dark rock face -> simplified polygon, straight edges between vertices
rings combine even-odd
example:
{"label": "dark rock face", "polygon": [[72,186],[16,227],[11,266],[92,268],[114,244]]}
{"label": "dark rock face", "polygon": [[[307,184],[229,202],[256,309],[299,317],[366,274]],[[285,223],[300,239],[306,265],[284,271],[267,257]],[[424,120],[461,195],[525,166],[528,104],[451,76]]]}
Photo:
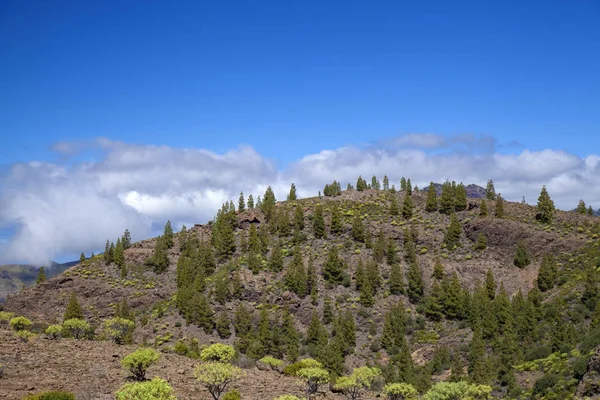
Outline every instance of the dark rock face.
{"label": "dark rock face", "polygon": [[581,398],[600,399],[600,345],[596,350],[594,355],[589,360],[586,373],[580,382],[577,389],[577,396]]}

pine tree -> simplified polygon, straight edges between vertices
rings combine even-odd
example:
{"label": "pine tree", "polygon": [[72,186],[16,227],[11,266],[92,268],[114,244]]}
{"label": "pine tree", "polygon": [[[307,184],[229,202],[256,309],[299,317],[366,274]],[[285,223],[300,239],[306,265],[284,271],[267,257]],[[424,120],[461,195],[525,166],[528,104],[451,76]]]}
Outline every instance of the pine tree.
{"label": "pine tree", "polygon": [[266,221],[270,221],[274,214],[275,209],[276,199],[273,191],[269,185],[266,190],[260,207],[262,211],[265,215]]}
{"label": "pine tree", "polygon": [[380,188],[380,184],[375,175],[373,175],[371,181],[371,189],[375,190],[379,190]]}
{"label": "pine tree", "polygon": [[168,220],[164,228],[164,232],[162,237],[164,241],[164,243],[167,249],[169,249],[173,247],[174,235],[170,220],[169,222]]}
{"label": "pine tree", "polygon": [[395,216],[399,215],[399,207],[397,199],[398,198],[394,195],[392,195],[391,198],[389,210],[390,215]]}
{"label": "pine tree", "polygon": [[437,211],[438,207],[437,200],[437,194],[435,186],[433,182],[430,182],[429,188],[428,188],[426,204],[426,208],[425,208],[427,212],[432,212]]}
{"label": "pine tree", "polygon": [[452,214],[451,219],[445,234],[444,241],[447,247],[451,250],[456,246],[460,246],[460,238],[462,230],[461,226],[456,215],[457,214]]}
{"label": "pine tree", "polygon": [[444,295],[441,287],[437,281],[434,281],[431,291],[430,295],[426,297],[425,302],[425,313],[427,317],[435,321],[440,321],[443,316],[443,299]]}
{"label": "pine tree", "polygon": [[386,252],[387,258],[387,263],[388,265],[392,265],[397,262],[397,250],[393,239],[389,238],[387,242],[387,248]]}
{"label": "pine tree", "polygon": [[169,263],[167,252],[167,247],[166,242],[162,236],[156,240],[154,251],[152,256],[146,261],[147,265],[153,266],[155,273],[161,273],[166,271],[168,267]]}
{"label": "pine tree", "polygon": [[520,268],[523,268],[527,266],[531,263],[530,255],[525,243],[522,240],[517,243],[517,249],[514,258],[514,265]]}
{"label": "pine tree", "polygon": [[219,304],[224,305],[228,301],[230,296],[229,287],[229,276],[226,271],[219,273],[215,278],[215,284],[213,288],[213,299],[219,303]]}
{"label": "pine tree", "polygon": [[545,186],[545,184],[542,188],[540,195],[538,199],[537,209],[538,213],[538,219],[543,223],[551,223],[553,219],[555,210],[554,202],[551,199],[549,195]]}
{"label": "pine tree", "polygon": [[451,183],[447,180],[442,186],[442,191],[439,202],[439,211],[444,214],[450,215],[455,211],[454,196],[454,192]]}
{"label": "pine tree", "polygon": [[248,209],[254,209],[255,203],[254,205],[254,200],[252,195],[251,193],[248,197],[247,204]]}
{"label": "pine tree", "polygon": [[321,322],[316,310],[314,310],[312,314],[310,322],[306,333],[307,337],[307,343],[318,347],[327,345],[328,334],[326,329]]}
{"label": "pine tree", "polygon": [[401,191],[405,191],[406,189],[406,185],[407,183],[405,177],[402,177],[400,183]]}
{"label": "pine tree", "polygon": [[384,191],[388,191],[389,189],[389,180],[387,176],[388,175],[384,175],[383,182],[383,189]]}
{"label": "pine tree", "polygon": [[231,295],[233,299],[240,299],[243,291],[243,284],[238,269],[236,269],[233,274],[233,276],[231,282]]}
{"label": "pine tree", "polygon": [[218,334],[221,339],[226,339],[230,337],[231,333],[230,326],[231,322],[227,313],[227,311],[224,307],[219,314],[216,323],[216,329]]}
{"label": "pine tree", "polygon": [[587,208],[585,203],[584,200],[580,199],[575,211],[580,214],[586,214],[587,212]]}
{"label": "pine tree", "polygon": [[331,299],[329,296],[325,296],[323,306],[322,318],[323,324],[328,325],[333,321],[333,309],[331,301]]}
{"label": "pine tree", "polygon": [[598,327],[600,326],[600,302],[597,302],[595,309],[590,322],[589,331],[593,331],[594,330]]}
{"label": "pine tree", "polygon": [[413,207],[412,196],[411,196],[409,191],[406,191],[404,197],[403,203],[402,214],[403,218],[408,219],[412,218],[413,214]]}
{"label": "pine tree", "polygon": [[408,285],[407,293],[410,300],[413,304],[417,304],[423,296],[424,292],[424,285],[421,268],[416,261],[410,263],[407,279]]}
{"label": "pine tree", "polygon": [[401,267],[398,263],[393,263],[391,267],[389,282],[390,293],[396,295],[400,295],[403,291],[403,283]]}
{"label": "pine tree", "polygon": [[364,269],[362,258],[360,259],[359,259],[355,274],[355,286],[357,291],[360,291],[361,287],[364,282],[366,278],[366,275]]}
{"label": "pine tree", "polygon": [[469,348],[469,367],[468,369],[470,377],[475,381],[486,381],[485,377],[488,375],[486,359],[486,346],[482,336],[481,329],[475,329]]}
{"label": "pine tree", "polygon": [[467,196],[466,189],[463,183],[461,183],[456,187],[455,194],[455,210],[458,211],[462,211],[466,209],[467,207]]}
{"label": "pine tree", "polygon": [[293,201],[297,200],[296,188],[294,183],[292,183],[290,189],[287,199],[289,201]]}
{"label": "pine tree", "polygon": [[412,186],[410,178],[408,178],[406,183],[406,187],[405,189],[408,194],[412,194],[413,189]]}
{"label": "pine tree", "polygon": [[274,218],[274,220],[277,226],[277,231],[279,232],[279,236],[283,238],[284,237],[288,237],[291,233],[291,226],[289,216],[286,209],[281,209]]}
{"label": "pine tree", "polygon": [[477,241],[474,247],[475,250],[477,250],[481,251],[486,249],[487,247],[487,240],[484,234],[480,233],[477,237]]}
{"label": "pine tree", "polygon": [[293,316],[286,307],[283,313],[282,322],[282,326],[281,331],[283,339],[283,351],[288,361],[293,362],[298,358],[299,354],[299,334],[296,328]]}
{"label": "pine tree", "polygon": [[316,293],[317,288],[317,282],[316,269],[314,263],[314,257],[310,254],[306,274],[306,293],[309,294]]}
{"label": "pine tree", "polygon": [[387,243],[384,230],[380,230],[377,238],[375,242],[372,247],[373,249],[373,256],[374,260],[378,263],[382,263],[384,259],[386,252]]}
{"label": "pine tree", "polygon": [[486,188],[485,198],[489,200],[494,200],[496,199],[496,195],[493,180],[491,179],[489,179],[487,183]]}
{"label": "pine tree", "polygon": [[592,265],[586,267],[585,272],[584,290],[581,296],[581,302],[589,308],[587,309],[593,310],[598,300],[599,295],[597,273],[596,268]]}
{"label": "pine tree", "polygon": [[388,312],[384,316],[384,321],[381,342],[382,346],[386,349],[389,354],[394,354],[398,352],[402,344],[406,331],[406,319],[403,302],[398,302],[392,306]]}
{"label": "pine tree", "polygon": [[302,206],[297,204],[294,210],[294,228],[296,232],[301,232],[303,231],[305,227],[304,216],[304,211]]}
{"label": "pine tree", "polygon": [[344,261],[339,257],[338,253],[337,246],[334,245],[330,247],[327,259],[323,265],[323,275],[325,280],[331,283],[339,284],[343,281],[344,277]]}
{"label": "pine tree", "polygon": [[277,273],[283,270],[284,262],[283,255],[280,242],[278,240],[271,250],[268,262],[268,266],[271,271]]}
{"label": "pine tree", "polygon": [[320,204],[317,204],[313,217],[313,225],[314,233],[315,237],[320,239],[326,237],[325,224],[322,208]]}
{"label": "pine tree", "polygon": [[442,284],[445,294],[443,300],[444,312],[448,318],[457,319],[465,318],[465,314],[468,308],[465,303],[467,299],[468,294],[463,292],[461,284],[456,271],[454,271],[449,281],[446,279],[442,280]]}
{"label": "pine tree", "polygon": [[40,284],[46,281],[47,279],[45,273],[44,268],[43,266],[39,268],[37,277],[36,282],[36,284]]}
{"label": "pine tree", "polygon": [[368,189],[368,187],[366,182],[360,175],[357,180],[356,186],[356,190],[359,191],[363,191]]}
{"label": "pine tree", "polygon": [[360,242],[364,243],[365,241],[365,231],[360,217],[356,216],[353,221],[352,228],[352,236],[354,240]]}
{"label": "pine tree", "polygon": [[203,293],[198,293],[195,300],[196,306],[196,316],[195,321],[198,326],[202,327],[206,334],[211,334],[214,328],[213,311],[207,299]]}
{"label": "pine tree", "polygon": [[537,285],[541,292],[545,292],[553,288],[556,282],[558,271],[557,264],[555,258],[550,254],[546,254],[542,259],[541,265],[539,271],[537,281]]}
{"label": "pine tree", "polygon": [[436,256],[435,260],[434,261],[434,265],[432,277],[437,280],[441,280],[443,279],[445,275],[443,266],[439,257]]}
{"label": "pine tree", "polygon": [[594,211],[592,207],[593,206],[589,206],[587,212],[588,216],[594,216]]}
{"label": "pine tree", "polygon": [[487,271],[485,285],[486,290],[489,300],[494,300],[496,293],[496,283],[492,272],[490,268]]}
{"label": "pine tree", "polygon": [[238,201],[238,210],[239,212],[243,212],[245,210],[246,206],[245,200],[243,192],[240,192],[239,198]]}
{"label": "pine tree", "polygon": [[381,277],[378,264],[375,260],[368,260],[365,270],[365,282],[369,281],[372,287],[374,294],[381,285]]}
{"label": "pine tree", "polygon": [[360,289],[360,295],[359,300],[361,305],[368,308],[372,307],[374,303],[374,297],[373,299],[374,291],[371,283],[368,279],[364,281],[364,282]]}
{"label": "pine tree", "polygon": [[488,215],[487,203],[485,199],[481,199],[480,204],[480,209],[479,216],[482,217],[487,217]]}
{"label": "pine tree", "polygon": [[75,318],[78,319],[84,319],[84,316],[82,308],[79,303],[76,296],[75,292],[71,292],[71,294],[63,317],[63,321]]}
{"label": "pine tree", "polygon": [[132,244],[131,239],[131,235],[129,230],[127,228],[124,232],[124,233],[121,240],[123,247],[124,250],[130,249]]}
{"label": "pine tree", "polygon": [[500,219],[504,218],[504,200],[499,192],[497,196],[496,195],[496,200],[495,217]]}
{"label": "pine tree", "polygon": [[124,247],[120,238],[119,239],[118,237],[116,247],[115,245],[114,261],[117,266],[121,267],[125,265],[124,252]]}
{"label": "pine tree", "polygon": [[332,206],[331,219],[331,226],[330,230],[332,234],[337,235],[338,235],[342,232],[342,228],[343,224],[342,217],[340,210],[336,205]]}
{"label": "pine tree", "polygon": [[83,251],[80,255],[80,260],[79,258],[80,263],[84,263],[86,259],[84,252]]}

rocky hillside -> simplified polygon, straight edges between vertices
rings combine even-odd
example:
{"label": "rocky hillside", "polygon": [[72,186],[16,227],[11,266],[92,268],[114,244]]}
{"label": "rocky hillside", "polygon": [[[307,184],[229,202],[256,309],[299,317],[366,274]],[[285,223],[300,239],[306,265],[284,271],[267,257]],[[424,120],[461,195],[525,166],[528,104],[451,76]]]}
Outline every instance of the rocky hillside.
{"label": "rocky hillside", "polygon": [[[126,301],[137,324],[131,341],[155,347],[168,355],[155,373],[168,378],[181,399],[194,397],[187,368],[194,362],[173,353],[195,355],[180,349],[215,342],[229,343],[237,348],[244,366],[253,365],[252,360],[269,354],[290,364],[295,357],[311,356],[323,362],[332,375],[342,375],[366,364],[379,366],[386,382],[409,381],[423,394],[433,383],[453,377],[491,385],[495,397],[516,398],[526,394],[575,393],[579,377],[573,364],[586,362],[595,340],[590,333],[598,294],[595,268],[599,229],[597,217],[557,211],[549,223],[542,223],[536,207],[503,201],[498,212],[496,201],[469,197],[462,206],[457,198],[450,213],[429,210],[426,191],[412,193],[377,190],[349,190],[337,196],[292,200],[265,207],[266,194],[261,207],[238,211],[226,205],[214,222],[174,234],[170,245],[167,232],[161,237],[136,243],[125,250],[122,265],[101,255],[77,264],[57,277],[8,297],[3,309],[33,319],[39,332],[48,324],[61,323],[71,294],[75,293],[87,320],[96,328],[96,339],[102,338],[102,322],[114,316],[116,304]],[[47,347],[39,344],[19,344],[22,354],[68,351],[97,355],[84,361],[102,366],[103,373],[82,368],[78,371],[93,380],[95,393],[109,396],[118,385],[99,383],[117,373],[113,363],[128,349],[107,343],[64,340]],[[16,399],[28,389],[65,388],[81,394],[85,380],[61,381],[67,372],[57,372],[53,378],[28,388],[31,376],[17,359],[8,356],[16,342],[2,343],[2,360],[13,383],[5,396]],[[248,392],[245,398],[262,398],[295,392],[286,379],[271,390]],[[569,354],[559,374],[535,362],[565,351]],[[293,352],[281,337],[288,314],[298,335]],[[242,330],[238,324],[240,304],[249,315],[250,330]],[[31,355],[27,370],[43,373],[44,364]],[[267,383],[274,378],[251,368],[250,375]],[[537,276],[543,263],[550,275],[541,283]],[[401,327],[390,329],[391,318],[401,318]],[[516,261],[519,250],[525,253],[525,262]],[[555,381],[535,383],[550,374]],[[166,252],[164,267],[158,260],[162,251]],[[456,236],[449,233],[458,225]],[[271,335],[264,337],[264,326]],[[556,338],[557,328],[563,336]]]}
{"label": "rocky hillside", "polygon": [[[36,283],[39,267],[31,265],[0,265],[0,302],[2,302],[8,295],[19,291],[24,287],[29,287]],[[51,262],[49,266],[44,269],[47,277],[52,277],[57,276],[72,266],[77,264],[76,262],[72,262],[60,264],[59,263]]]}

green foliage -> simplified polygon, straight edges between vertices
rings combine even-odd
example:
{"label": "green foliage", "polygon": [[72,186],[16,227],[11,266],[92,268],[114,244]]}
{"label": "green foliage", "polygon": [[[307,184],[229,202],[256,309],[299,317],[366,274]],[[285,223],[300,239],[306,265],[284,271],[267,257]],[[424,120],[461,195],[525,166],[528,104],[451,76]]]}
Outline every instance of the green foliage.
{"label": "green foliage", "polygon": [[326,237],[325,224],[322,207],[319,203],[315,208],[313,216],[313,228],[315,237],[320,239]]}
{"label": "green foliage", "polygon": [[331,246],[326,260],[323,265],[323,276],[325,280],[331,283],[340,284],[344,280],[344,276],[345,264],[342,258],[339,256],[337,246]]}
{"label": "green foliage", "polygon": [[546,224],[551,223],[554,217],[555,209],[554,203],[551,199],[544,184],[538,198],[537,209],[538,212],[537,219]]}
{"label": "green foliage", "polygon": [[416,260],[410,263],[408,272],[407,277],[408,284],[407,293],[410,300],[413,304],[417,304],[422,298],[424,293],[424,283],[421,268]]}
{"label": "green foliage", "polygon": [[496,199],[496,195],[493,180],[491,179],[489,179],[486,186],[485,198],[489,200],[494,200]]}
{"label": "green foliage", "polygon": [[471,384],[465,381],[461,381],[457,382],[441,382],[436,384],[422,396],[421,400],[479,400],[490,399],[492,398],[491,393],[492,389],[490,386],[484,385]]}
{"label": "green foliage", "polygon": [[414,208],[412,200],[412,196],[410,192],[406,190],[404,197],[402,210],[402,214],[403,218],[408,219],[412,218],[413,214],[413,208]]}
{"label": "green foliage", "polygon": [[134,380],[139,381],[145,381],[145,375],[149,367],[157,362],[160,357],[160,353],[150,348],[140,348],[123,358],[121,364],[124,369],[128,370]]}
{"label": "green foliage", "polygon": [[107,339],[119,344],[132,343],[132,336],[135,329],[135,323],[131,320],[119,317],[115,317],[104,322],[104,334]]}
{"label": "green foliage", "polygon": [[557,263],[554,257],[550,254],[547,254],[543,257],[537,279],[537,285],[541,292],[545,292],[553,288],[556,282],[558,271]]}
{"label": "green foliage", "polygon": [[488,215],[488,210],[487,203],[485,198],[484,198],[480,200],[479,215],[481,217],[487,217]]}
{"label": "green foliage", "polygon": [[45,334],[49,336],[50,338],[55,340],[59,338],[61,334],[63,329],[61,325],[55,324],[47,327],[45,331]]}
{"label": "green foliage", "polygon": [[5,327],[9,325],[10,320],[14,317],[14,313],[5,311],[0,311],[0,327]]}
{"label": "green foliage", "polygon": [[297,246],[294,251],[292,261],[288,264],[284,278],[286,287],[300,297],[304,297],[307,293],[307,273],[304,264],[301,248]]}
{"label": "green foliage", "polygon": [[[152,256],[148,258],[145,262],[145,264],[152,267],[156,273],[162,273],[166,271],[169,265],[168,252],[168,248],[169,240],[166,236],[161,236],[156,239],[154,250]],[[172,238],[171,241],[172,244]]]}
{"label": "green foliage", "polygon": [[74,394],[69,392],[64,391],[60,391],[50,391],[24,397],[24,400],[75,400],[76,398]]}
{"label": "green foliage", "polygon": [[309,400],[317,391],[319,387],[329,382],[330,378],[328,371],[320,367],[306,367],[299,369],[296,373],[297,377],[304,382],[305,386],[305,392]]}
{"label": "green foliage", "polygon": [[384,386],[383,391],[387,399],[392,400],[418,400],[418,393],[414,386],[410,384],[404,383],[389,383]]}
{"label": "green foliage", "polygon": [[231,334],[230,326],[231,322],[227,313],[227,311],[224,307],[219,314],[215,324],[216,329],[218,334],[220,338],[225,339],[230,338]]}
{"label": "green foliage", "polygon": [[582,214],[587,214],[587,208],[585,203],[583,200],[579,200],[579,202],[575,210],[577,213]]}
{"label": "green foliage", "polygon": [[287,197],[287,201],[296,201],[297,199],[296,187],[294,183],[292,183],[290,189],[289,193]]}
{"label": "green foliage", "polygon": [[255,205],[254,201],[253,196],[251,193],[248,197],[247,205],[248,209],[253,209]]}
{"label": "green foliage", "polygon": [[429,188],[428,188],[426,204],[425,210],[428,212],[432,212],[437,211],[438,208],[437,193],[433,182],[430,182]]}
{"label": "green foliage", "polygon": [[46,281],[47,279],[45,274],[44,267],[40,267],[40,268],[38,271],[38,275],[36,280],[36,284],[40,284]]}
{"label": "green foliage", "polygon": [[126,250],[130,248],[132,244],[130,231],[127,229],[126,229],[121,239],[121,242],[124,250]]}
{"label": "green foliage", "polygon": [[533,395],[543,395],[546,393],[551,392],[554,387],[558,384],[560,380],[560,376],[554,373],[549,373],[551,374],[546,374],[538,379],[536,381],[533,388]]}
{"label": "green foliage", "polygon": [[462,211],[466,209],[467,207],[467,196],[466,189],[463,183],[460,183],[460,184],[456,186],[455,195],[455,210],[458,211]]}
{"label": "green foliage", "polygon": [[176,400],[176,398],[173,394],[173,390],[166,380],[156,377],[149,381],[130,383],[124,385],[116,392],[116,400]]}
{"label": "green foliage", "polygon": [[16,331],[21,331],[28,330],[32,325],[32,321],[25,317],[21,316],[17,316],[10,319],[10,323],[9,323],[11,328]]}
{"label": "green foliage", "polygon": [[462,231],[462,229],[457,217],[456,214],[452,214],[450,222],[445,233],[444,239],[444,243],[450,250],[455,246],[460,246],[460,238]]}
{"label": "green foliage", "polygon": [[273,399],[276,400],[302,400],[296,396],[292,395],[283,395]]}
{"label": "green foliage", "polygon": [[531,263],[529,252],[524,241],[519,241],[517,245],[517,249],[514,258],[514,265],[520,268],[524,268]]}
{"label": "green foliage", "polygon": [[440,213],[449,215],[454,213],[455,209],[454,196],[454,191],[450,182],[446,181],[442,186],[442,192],[439,201],[439,209]]}
{"label": "green foliage", "polygon": [[75,292],[72,292],[65,312],[63,317],[63,321],[75,318],[78,319],[84,319],[83,311],[77,299]]}
{"label": "green foliage", "polygon": [[357,179],[356,188],[357,191],[363,191],[368,189],[368,187],[367,182],[361,177],[363,176],[359,176]]}
{"label": "green foliage", "polygon": [[163,237],[165,247],[168,249],[172,248],[173,246],[174,235],[170,220],[169,222],[168,220],[165,225],[163,234],[162,239]]}
{"label": "green foliage", "polygon": [[238,390],[234,389],[232,389],[225,393],[223,400],[241,400],[241,394]]}
{"label": "green foliage", "polygon": [[362,391],[370,389],[375,379],[381,375],[381,371],[377,368],[365,366],[365,367],[356,368],[349,376],[344,376],[337,379],[334,386],[335,389],[342,391],[349,400],[354,400],[358,399]]}
{"label": "green foliage", "polygon": [[214,400],[219,400],[220,396],[224,393],[228,384],[244,375],[243,371],[239,368],[230,364],[215,361],[202,363],[195,368],[195,375],[198,381],[207,388],[213,397]]}
{"label": "green foliage", "polygon": [[241,212],[245,211],[246,205],[243,192],[240,192],[240,194],[238,200],[238,211]]}
{"label": "green foliage", "polygon": [[227,363],[234,359],[236,353],[234,348],[232,346],[219,343],[215,343],[206,348],[200,353],[200,357],[202,361],[209,362],[222,362]]}
{"label": "green foliage", "polygon": [[404,287],[401,268],[398,263],[393,263],[391,266],[389,282],[389,289],[391,294],[397,295],[402,293]]}
{"label": "green foliage", "polygon": [[474,247],[474,250],[481,251],[485,250],[487,247],[487,241],[485,235],[480,233],[477,238],[477,241]]}
{"label": "green foliage", "polygon": [[504,218],[504,200],[500,193],[496,196],[496,198],[495,217],[500,219]]}
{"label": "green foliage", "polygon": [[[274,193],[270,186],[268,186],[265,192],[264,196],[262,200],[261,209],[265,215],[268,222],[274,215],[276,200]],[[294,194],[295,196],[295,189]]]}
{"label": "green foliage", "polygon": [[360,217],[356,216],[353,221],[352,228],[352,236],[354,240],[363,243],[365,242],[365,229],[364,229],[362,221]]}
{"label": "green foliage", "polygon": [[323,195],[327,197],[333,196],[337,196],[341,195],[341,184],[334,180],[332,184],[326,184],[323,191]]}

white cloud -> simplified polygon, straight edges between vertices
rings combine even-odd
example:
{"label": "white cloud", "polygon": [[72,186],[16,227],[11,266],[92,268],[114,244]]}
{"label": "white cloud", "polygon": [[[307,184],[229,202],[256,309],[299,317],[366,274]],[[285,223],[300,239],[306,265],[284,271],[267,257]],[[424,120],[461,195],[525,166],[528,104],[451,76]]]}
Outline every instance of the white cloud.
{"label": "white cloud", "polygon": [[[222,202],[232,199],[236,203],[240,191],[256,196],[263,193],[268,185],[272,186],[278,199],[285,199],[291,181],[295,183],[301,197],[314,195],[333,179],[340,181],[344,188],[348,182],[355,183],[359,174],[369,181],[372,174],[381,178],[385,173],[397,187],[402,176],[410,177],[413,183],[422,187],[433,181],[441,182],[447,179],[484,185],[488,178],[493,178],[497,189],[506,199],[519,200],[524,195],[529,203],[535,203],[542,185],[546,184],[551,195],[560,208],[572,209],[581,197],[596,208],[600,205],[600,155],[592,155],[582,158],[572,154],[549,149],[537,152],[525,150],[518,154],[502,154],[495,151],[495,139],[485,136],[464,135],[450,137],[412,134],[368,147],[345,147],[307,155],[283,170],[248,146],[241,146],[223,154],[203,150],[126,144],[102,138],[92,143],[62,143],[54,146],[62,155],[75,154],[82,149],[95,147],[105,152],[104,158],[96,162],[75,164],[67,167],[56,164],[33,162],[13,165],[0,179],[0,226],[18,226],[15,234],[6,244],[0,244],[1,261],[19,260],[40,263],[62,254],[74,254],[100,249],[107,238],[116,238],[128,227],[136,240],[158,233],[152,229],[170,219],[174,225],[202,223],[212,218]],[[432,150],[445,150],[431,154]]]}

